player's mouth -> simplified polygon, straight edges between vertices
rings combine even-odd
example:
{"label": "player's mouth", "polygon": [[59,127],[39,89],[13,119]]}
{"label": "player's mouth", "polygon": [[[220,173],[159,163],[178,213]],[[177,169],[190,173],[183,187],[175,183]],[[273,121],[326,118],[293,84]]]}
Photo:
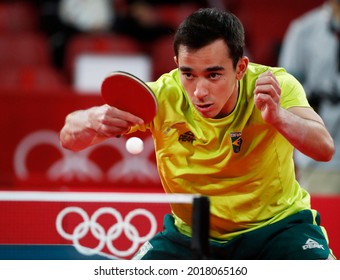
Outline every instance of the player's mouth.
{"label": "player's mouth", "polygon": [[212,110],[212,105],[214,104],[210,103],[207,103],[203,104],[195,104],[195,108],[202,114],[206,114],[208,112]]}

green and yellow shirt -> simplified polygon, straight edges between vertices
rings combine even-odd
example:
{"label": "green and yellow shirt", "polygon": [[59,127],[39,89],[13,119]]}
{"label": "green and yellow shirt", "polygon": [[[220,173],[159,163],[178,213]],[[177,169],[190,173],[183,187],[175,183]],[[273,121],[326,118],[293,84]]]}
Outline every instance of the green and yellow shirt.
{"label": "green and yellow shirt", "polygon": [[[274,73],[281,85],[281,106],[285,109],[296,106],[309,107],[303,88],[296,79],[281,68],[272,68],[250,63],[244,78],[240,81],[238,102],[232,113],[222,119],[209,119],[201,117],[192,105],[180,81],[179,73],[177,69],[163,75],[157,81],[148,83],[158,99],[158,112],[154,120],[148,127],[152,133],[154,141],[158,168],[162,184],[166,193],[196,193],[209,196],[211,205],[211,237],[217,240],[228,240],[240,234],[282,219],[302,209],[310,208],[310,198],[308,193],[300,187],[295,177],[292,145],[270,125],[264,122],[259,111],[254,104],[253,93],[257,77],[268,69]],[[173,204],[172,209],[178,229],[184,234],[191,235],[191,205]]]}

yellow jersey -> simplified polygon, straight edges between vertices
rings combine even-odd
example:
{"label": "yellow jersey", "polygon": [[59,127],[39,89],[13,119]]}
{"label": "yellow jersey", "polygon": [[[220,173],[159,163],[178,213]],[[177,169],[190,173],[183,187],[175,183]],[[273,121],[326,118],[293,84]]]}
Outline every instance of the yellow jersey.
{"label": "yellow jersey", "polygon": [[[203,118],[192,105],[180,81],[179,73],[177,69],[163,75],[157,81],[148,83],[155,94],[158,102],[158,112],[152,123],[148,127],[153,135],[157,163],[162,184],[166,193],[192,193],[205,195],[210,197],[211,224],[210,235],[215,240],[226,241],[242,233],[273,223],[301,210],[310,208],[310,196],[297,182],[294,171],[293,146],[273,127],[263,121],[260,110],[255,107],[253,93],[258,75],[268,70],[274,73],[281,86],[281,106],[285,109],[296,106],[309,107],[303,87],[294,77],[281,68],[274,68],[250,63],[244,77],[239,83],[239,94],[236,106],[228,116],[220,119],[211,119]],[[191,205],[171,204],[175,220],[175,224],[181,233],[191,236]]]}

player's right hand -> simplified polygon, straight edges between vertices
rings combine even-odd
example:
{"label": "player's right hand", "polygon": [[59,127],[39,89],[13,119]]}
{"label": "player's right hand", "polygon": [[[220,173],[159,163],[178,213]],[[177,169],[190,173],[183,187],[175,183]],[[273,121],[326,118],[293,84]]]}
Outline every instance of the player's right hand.
{"label": "player's right hand", "polygon": [[139,125],[144,125],[144,121],[140,118],[130,113],[111,106],[105,104],[101,106],[95,107],[88,109],[88,123],[89,127],[96,132],[99,136],[112,137],[119,136],[125,134],[132,126]]}

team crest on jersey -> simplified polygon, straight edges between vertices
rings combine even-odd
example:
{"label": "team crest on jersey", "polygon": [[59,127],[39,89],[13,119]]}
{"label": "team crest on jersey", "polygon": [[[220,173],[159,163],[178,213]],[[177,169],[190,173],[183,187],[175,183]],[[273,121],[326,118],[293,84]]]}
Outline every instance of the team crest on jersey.
{"label": "team crest on jersey", "polygon": [[231,143],[232,141],[232,146],[234,153],[238,153],[240,151],[243,140],[242,137],[242,133],[240,132],[232,132],[230,133]]}

